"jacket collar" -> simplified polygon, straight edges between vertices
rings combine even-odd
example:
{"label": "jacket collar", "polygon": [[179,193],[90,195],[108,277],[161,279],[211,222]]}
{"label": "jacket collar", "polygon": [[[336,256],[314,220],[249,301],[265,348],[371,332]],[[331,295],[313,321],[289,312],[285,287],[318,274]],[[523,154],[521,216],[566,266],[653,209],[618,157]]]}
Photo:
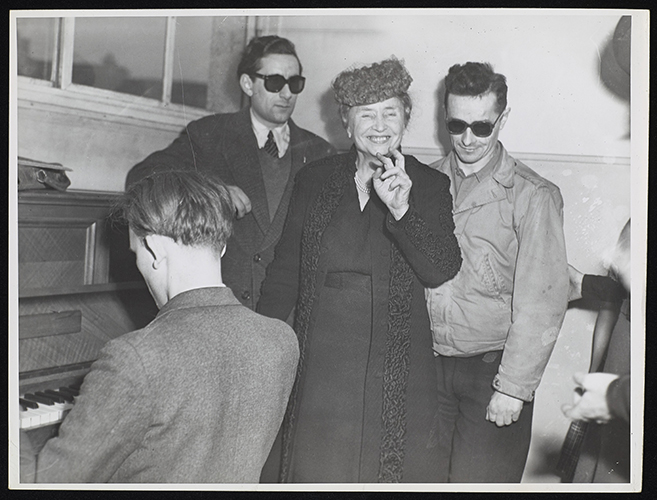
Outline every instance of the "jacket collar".
{"label": "jacket collar", "polygon": [[506,188],[512,188],[514,184],[515,161],[508,153],[500,141],[498,142],[501,152],[500,160],[492,175],[494,180]]}
{"label": "jacket collar", "polygon": [[[508,153],[503,146],[501,142],[498,142],[500,148],[500,154],[498,162],[490,176],[468,194],[466,198],[460,202],[459,207],[455,207],[455,213],[466,211],[476,207],[491,203],[496,202],[507,197],[507,190],[514,186],[515,161]],[[453,150],[448,156],[443,172],[448,174],[452,180],[450,189],[454,202],[456,201],[455,185],[453,178],[455,174],[456,155]]]}
{"label": "jacket collar", "polygon": [[180,293],[169,300],[158,312],[157,318],[171,311],[182,309],[209,306],[242,305],[235,297],[231,289],[226,286],[221,287],[208,287],[188,290]]}
{"label": "jacket collar", "polygon": [[[513,187],[514,181],[514,171],[515,161],[511,158],[501,142],[498,141],[498,146],[500,150],[499,158],[491,173],[491,177],[498,183],[507,188]],[[449,166],[452,171],[456,171],[458,167],[456,153],[452,150],[449,155]]]}

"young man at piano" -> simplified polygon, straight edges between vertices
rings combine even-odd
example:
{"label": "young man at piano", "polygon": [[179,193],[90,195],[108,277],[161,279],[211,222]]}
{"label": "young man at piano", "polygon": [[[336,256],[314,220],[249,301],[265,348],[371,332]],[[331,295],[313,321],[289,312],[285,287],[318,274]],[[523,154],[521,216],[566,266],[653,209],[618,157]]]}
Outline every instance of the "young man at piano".
{"label": "young man at piano", "polygon": [[192,171],[151,174],[133,185],[123,197],[118,212],[129,225],[130,249],[135,253],[137,265],[159,309],[156,318],[143,329],[128,333],[108,343],[84,380],[74,406],[62,424],[58,436],[50,439],[36,457],[25,434],[21,435],[21,477],[24,482],[67,483],[256,483],[281,423],[294,378],[298,357],[297,339],[291,328],[282,321],[266,318],[243,306],[222,282],[221,259],[231,232],[234,207],[225,184]]}

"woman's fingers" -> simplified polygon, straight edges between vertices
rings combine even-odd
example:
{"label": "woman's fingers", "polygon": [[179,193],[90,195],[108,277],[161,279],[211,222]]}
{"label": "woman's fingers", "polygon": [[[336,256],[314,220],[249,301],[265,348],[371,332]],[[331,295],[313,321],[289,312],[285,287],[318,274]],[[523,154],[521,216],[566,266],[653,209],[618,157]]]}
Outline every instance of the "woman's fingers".
{"label": "woman's fingers", "polygon": [[403,155],[397,150],[390,150],[390,156],[385,156],[380,153],[376,153],[376,157],[382,164],[386,170],[388,170],[396,167],[400,167],[405,171],[405,161]]}
{"label": "woman's fingers", "polygon": [[401,168],[405,173],[405,160],[403,155],[399,150],[395,149],[396,150],[391,150],[391,155],[394,156],[395,160],[394,164],[395,166]]}

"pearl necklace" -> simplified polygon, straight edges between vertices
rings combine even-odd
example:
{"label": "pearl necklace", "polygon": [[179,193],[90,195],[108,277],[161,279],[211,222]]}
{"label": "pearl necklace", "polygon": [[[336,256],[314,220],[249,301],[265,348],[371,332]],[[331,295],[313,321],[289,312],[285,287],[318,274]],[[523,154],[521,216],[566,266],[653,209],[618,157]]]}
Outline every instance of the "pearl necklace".
{"label": "pearl necklace", "polygon": [[357,189],[364,194],[369,195],[371,191],[371,187],[370,187],[365,184],[363,184],[356,173],[354,176],[354,178],[356,185]]}

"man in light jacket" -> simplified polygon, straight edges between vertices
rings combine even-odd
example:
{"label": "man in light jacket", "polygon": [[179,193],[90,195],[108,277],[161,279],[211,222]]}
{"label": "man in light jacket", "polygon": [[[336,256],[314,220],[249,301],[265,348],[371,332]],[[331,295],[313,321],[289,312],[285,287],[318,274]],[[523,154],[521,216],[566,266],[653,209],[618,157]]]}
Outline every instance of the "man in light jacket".
{"label": "man in light jacket", "polygon": [[453,150],[434,167],[450,176],[457,238],[462,249],[463,265],[456,277],[437,288],[426,290],[428,308],[432,324],[440,406],[439,439],[443,461],[436,465],[445,471],[445,482],[520,482],[530,443],[534,394],[552,351],[566,311],[569,285],[563,227],[563,202],[558,188],[509,155],[497,138],[509,115],[506,78],[494,72],[489,63],[468,63],[451,67],[445,81],[445,115]]}

